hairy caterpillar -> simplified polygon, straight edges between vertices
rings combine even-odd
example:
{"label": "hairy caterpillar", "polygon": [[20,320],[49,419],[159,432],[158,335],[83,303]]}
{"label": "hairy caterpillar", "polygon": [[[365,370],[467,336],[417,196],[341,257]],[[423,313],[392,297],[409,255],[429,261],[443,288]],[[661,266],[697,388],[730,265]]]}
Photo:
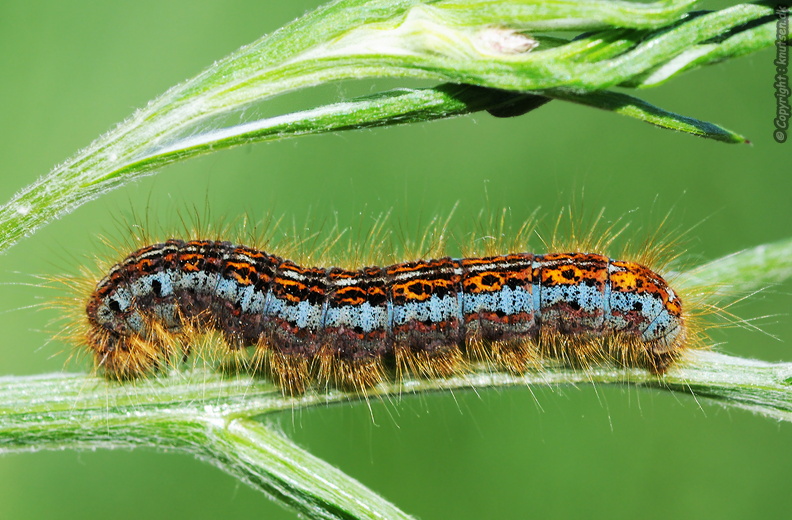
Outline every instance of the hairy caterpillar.
{"label": "hairy caterpillar", "polygon": [[126,379],[154,372],[169,360],[186,356],[197,335],[217,330],[229,352],[254,345],[253,368],[270,374],[286,393],[300,393],[313,382],[363,390],[383,380],[388,372],[440,378],[463,370],[468,360],[482,359],[520,373],[548,358],[584,367],[609,362],[662,374],[685,349],[690,335],[681,300],[658,273],[640,264],[582,252],[544,254],[520,253],[474,258],[440,258],[357,269],[304,267],[256,249],[223,241],[173,239],[140,248],[112,267],[89,296],[85,309],[88,326],[81,339],[90,349],[97,364],[109,378]]}

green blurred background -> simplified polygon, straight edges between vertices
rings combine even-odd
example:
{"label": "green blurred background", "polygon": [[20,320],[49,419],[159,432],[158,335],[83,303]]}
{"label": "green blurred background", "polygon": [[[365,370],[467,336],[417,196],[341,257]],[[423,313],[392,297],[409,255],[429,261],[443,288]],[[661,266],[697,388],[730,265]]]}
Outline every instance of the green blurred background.
{"label": "green blurred background", "polygon": [[[280,215],[320,227],[334,221],[358,231],[382,212],[392,211],[391,223],[398,232],[413,235],[435,215],[445,215],[459,202],[452,228],[462,235],[482,208],[510,208],[509,219],[516,226],[539,206],[545,216],[582,197],[586,211],[605,207],[609,216],[651,225],[671,211],[673,225],[692,230],[685,258],[692,264],[789,236],[792,213],[792,147],[771,140],[774,111],[772,49],[691,74],[640,95],[664,108],[724,125],[749,137],[752,146],[724,145],[666,131],[597,110],[554,102],[527,116],[503,120],[483,114],[436,123],[305,138],[243,148],[179,164],[82,207],[16,245],[1,258],[0,328],[6,336],[0,349],[0,375],[23,375],[62,370],[68,347],[47,340],[52,311],[26,308],[53,297],[47,290],[28,286],[40,274],[71,273],[97,249],[96,233],[115,231],[113,220],[149,210],[165,227],[178,223],[175,208],[209,205],[214,215]],[[400,402],[346,405],[282,415],[278,426],[298,442],[420,518],[717,517],[785,517],[792,505],[788,478],[792,460],[792,426],[678,395],[627,388],[582,386],[461,392],[402,398]],[[0,183],[0,200],[4,200],[169,87],[199,72],[211,62],[319,5],[318,0],[198,2],[194,1],[78,2],[4,0],[0,6],[0,155],[4,160]],[[0,457],[0,518],[193,518],[239,517],[294,518],[293,514],[211,466],[184,455],[142,450],[19,454]],[[766,334],[740,329],[714,331],[718,351],[767,360],[791,360],[790,284],[770,287],[733,309],[743,318],[756,318]],[[329,86],[312,95],[284,96],[266,105],[266,112],[285,112],[321,100],[377,91],[397,84],[386,80]],[[71,363],[70,371],[89,368]]]}

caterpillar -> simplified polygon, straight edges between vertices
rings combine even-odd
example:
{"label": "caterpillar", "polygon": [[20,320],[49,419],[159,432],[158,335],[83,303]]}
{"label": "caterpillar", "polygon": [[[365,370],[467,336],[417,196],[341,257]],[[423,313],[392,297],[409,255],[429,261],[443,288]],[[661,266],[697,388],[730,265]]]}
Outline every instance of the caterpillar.
{"label": "caterpillar", "polygon": [[535,254],[525,252],[482,257],[430,259],[354,269],[306,267],[254,248],[225,241],[172,239],[137,249],[117,264],[95,285],[85,304],[86,328],[81,338],[108,379],[130,379],[155,372],[175,358],[186,358],[197,335],[218,332],[228,353],[254,347],[251,368],[271,376],[285,393],[300,394],[313,384],[327,384],[363,392],[389,376],[445,377],[463,371],[470,360],[483,360],[519,374],[549,359],[583,367],[606,363],[642,368],[656,374],[664,374],[688,344],[689,329],[682,301],[660,274],[641,264],[586,252]]}

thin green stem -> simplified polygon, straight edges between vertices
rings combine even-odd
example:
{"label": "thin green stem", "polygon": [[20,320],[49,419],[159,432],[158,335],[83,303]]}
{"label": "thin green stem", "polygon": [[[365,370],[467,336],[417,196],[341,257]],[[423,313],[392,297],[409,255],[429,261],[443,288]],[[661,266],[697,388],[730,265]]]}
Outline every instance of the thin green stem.
{"label": "thin green stem", "polygon": [[211,461],[229,473],[263,491],[275,500],[311,518],[332,519],[346,519],[395,520],[412,518],[378,495],[332,466],[300,448],[286,438],[257,422],[245,419],[233,419],[224,427],[213,428],[210,440],[204,446],[210,456]]}
{"label": "thin green stem", "polygon": [[792,278],[792,238],[744,250],[699,266],[685,272],[674,282],[687,289],[693,291],[705,290],[713,297],[736,298],[784,281]]}
{"label": "thin green stem", "polygon": [[748,143],[745,137],[714,124],[666,111],[635,97],[620,93],[603,90],[596,92],[583,94],[567,89],[553,89],[543,93],[548,96],[554,98],[594,107],[641,120],[661,128],[673,130],[728,143]]}
{"label": "thin green stem", "polygon": [[[614,85],[642,87],[657,84],[692,68],[773,46],[772,7],[756,4],[743,4],[698,16],[685,15],[690,0],[670,0],[645,4],[605,0],[488,0],[434,0],[336,0],[215,63],[198,76],[171,89],[36,182],[20,191],[0,209],[0,252],[43,225],[107,191],[172,162],[240,144],[322,132],[432,120],[502,106],[505,90],[516,96],[535,94],[589,105],[638,118],[652,124],[728,142],[745,142],[744,138],[719,127],[677,115],[620,94],[601,92]],[[394,91],[377,96],[224,128],[224,117],[276,95],[332,81],[375,77],[413,77],[486,87],[473,90],[445,85],[434,89]],[[596,31],[570,41],[540,34],[545,30]]]}

